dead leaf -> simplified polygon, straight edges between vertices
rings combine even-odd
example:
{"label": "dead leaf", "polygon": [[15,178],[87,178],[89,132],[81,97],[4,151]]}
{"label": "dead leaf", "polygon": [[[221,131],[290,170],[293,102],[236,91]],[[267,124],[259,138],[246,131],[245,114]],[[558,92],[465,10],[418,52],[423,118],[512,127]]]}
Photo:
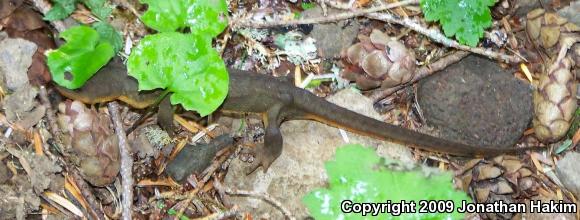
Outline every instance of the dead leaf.
{"label": "dead leaf", "polygon": [[17,8],[21,6],[24,1],[25,0],[3,0],[1,1],[0,2],[0,19],[1,19],[9,15]]}
{"label": "dead leaf", "polygon": [[17,9],[9,16],[2,20],[3,26],[8,29],[14,29],[23,32],[39,29],[46,25],[43,20],[41,16],[33,11],[33,10],[26,6],[22,6]]}

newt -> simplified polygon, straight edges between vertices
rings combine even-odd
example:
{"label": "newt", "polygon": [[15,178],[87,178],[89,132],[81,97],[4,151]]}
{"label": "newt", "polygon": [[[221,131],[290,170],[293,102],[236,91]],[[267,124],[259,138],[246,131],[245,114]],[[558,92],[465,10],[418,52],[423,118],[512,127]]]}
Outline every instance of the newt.
{"label": "newt", "polygon": [[[411,145],[416,148],[459,156],[475,157],[522,153],[531,148],[494,147],[486,146],[473,146],[428,135],[383,122],[354,112],[338,106],[312,94],[308,91],[297,87],[290,83],[272,76],[232,69],[228,69],[229,75],[229,92],[224,102],[220,108],[221,111],[241,113],[257,113],[263,115],[265,130],[264,145],[257,148],[256,153],[257,162],[253,166],[257,169],[260,165],[266,170],[282,153],[283,139],[279,126],[286,120],[314,120],[359,134],[379,139],[394,141]],[[70,90],[57,86],[58,91],[66,97],[89,104],[103,103],[117,99],[126,103],[135,108],[144,108],[154,103],[161,92],[139,92],[136,80],[127,74],[126,68],[122,63],[113,61],[98,72],[82,88],[75,90]]]}

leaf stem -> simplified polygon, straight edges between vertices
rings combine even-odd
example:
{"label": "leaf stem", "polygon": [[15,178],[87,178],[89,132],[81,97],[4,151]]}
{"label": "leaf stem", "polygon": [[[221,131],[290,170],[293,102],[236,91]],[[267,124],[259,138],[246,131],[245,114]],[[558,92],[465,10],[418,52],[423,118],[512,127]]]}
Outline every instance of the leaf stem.
{"label": "leaf stem", "polygon": [[158,96],[153,104],[148,107],[147,108],[142,116],[130,127],[124,132],[127,134],[131,134],[140,124],[144,122],[144,120],[151,116],[154,109],[159,106],[160,103],[171,91],[167,89],[163,91],[163,93]]}
{"label": "leaf stem", "polygon": [[164,99],[171,91],[167,89],[165,90],[164,90],[162,94],[159,96],[151,107],[153,107],[153,108],[158,106],[163,99]]}

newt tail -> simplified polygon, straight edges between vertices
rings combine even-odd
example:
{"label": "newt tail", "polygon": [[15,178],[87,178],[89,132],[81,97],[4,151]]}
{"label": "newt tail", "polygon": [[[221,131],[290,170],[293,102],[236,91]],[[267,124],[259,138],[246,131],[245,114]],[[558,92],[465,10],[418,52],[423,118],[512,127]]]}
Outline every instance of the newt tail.
{"label": "newt tail", "polygon": [[265,140],[263,148],[259,150],[260,165],[267,169],[276,158],[281,154],[283,141],[279,128],[281,123],[287,120],[300,119],[307,119],[314,120],[359,134],[379,139],[394,141],[411,145],[416,148],[455,155],[472,157],[491,156],[502,154],[515,154],[524,152],[530,148],[493,147],[489,146],[474,146],[435,137],[386,123],[343,108],[318,97],[306,90],[298,88],[289,83],[267,75],[263,75],[237,70],[230,70],[230,92],[222,107],[224,110],[264,113],[266,128]]}

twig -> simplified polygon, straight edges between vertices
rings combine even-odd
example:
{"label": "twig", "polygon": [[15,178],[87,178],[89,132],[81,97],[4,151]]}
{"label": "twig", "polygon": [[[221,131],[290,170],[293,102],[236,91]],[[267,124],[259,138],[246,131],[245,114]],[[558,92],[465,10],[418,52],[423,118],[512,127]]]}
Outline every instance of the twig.
{"label": "twig", "polygon": [[[185,203],[183,204],[188,204],[195,198],[198,191],[204,187],[204,186],[212,175],[228,157],[225,157],[225,156],[213,161],[211,165],[202,172],[206,174],[197,184],[196,188],[195,193],[189,193]],[[214,144],[215,145],[225,145],[225,144],[229,145],[233,144],[229,141],[217,141],[217,139],[213,139],[210,145]],[[183,208],[179,210],[177,215],[176,215],[175,219],[178,219],[178,216],[181,216],[185,210],[186,206],[183,207]],[[217,218],[210,218],[213,219],[221,219],[223,218],[219,218],[215,217]]]}
{"label": "twig", "polygon": [[355,2],[355,0],[348,0],[348,1],[343,3],[343,2],[334,1],[328,0],[329,1],[325,4],[328,4],[330,7],[339,9],[346,10],[352,9]]}
{"label": "twig", "polygon": [[295,219],[288,209],[286,209],[282,204],[282,203],[268,195],[263,193],[248,191],[231,189],[227,187],[220,184],[219,180],[216,179],[213,181],[215,189],[217,190],[225,193],[232,196],[245,196],[257,198],[265,201],[271,204],[276,208],[284,215],[286,219],[289,219],[293,220]]}
{"label": "twig", "polygon": [[49,128],[51,133],[55,136],[55,140],[61,141],[62,133],[58,127],[58,125],[56,119],[56,113],[53,109],[50,102],[48,97],[48,93],[45,86],[40,86],[39,97],[40,95],[41,102],[44,107],[45,107],[46,111],[45,115],[49,124]]}
{"label": "twig", "polygon": [[[46,194],[48,193],[46,192],[39,194],[39,197],[43,198],[44,200],[54,208],[62,213],[68,219],[74,219],[74,215],[75,216],[78,218],[85,218],[88,217],[83,214],[81,209],[75,210],[81,212],[79,213],[73,213],[67,208],[66,208],[48,197]],[[81,214],[81,216],[80,216],[76,214]],[[79,207],[74,207],[77,208]]]}
{"label": "twig", "polygon": [[283,21],[261,22],[254,21],[247,19],[232,22],[231,25],[235,27],[268,28],[266,27],[283,26],[303,24],[324,23],[347,19],[364,15],[369,18],[402,25],[426,36],[437,42],[442,44],[447,47],[450,47],[479,54],[508,63],[517,63],[521,62],[521,58],[517,56],[512,56],[487,49],[478,47],[473,48],[468,46],[462,45],[457,42],[446,37],[439,31],[434,29],[427,29],[411,19],[407,18],[398,18],[388,13],[377,13],[377,12],[406,5],[419,3],[417,0],[408,0],[367,9],[351,12],[341,13],[325,17],[321,17]]}
{"label": "twig", "polygon": [[[36,8],[40,10],[40,12],[46,15],[46,13],[53,7],[45,0],[34,0],[31,2],[33,2]],[[59,32],[63,32],[66,28],[66,26],[63,21],[55,20],[57,21],[51,21],[51,22],[56,30]]]}
{"label": "twig", "polygon": [[320,6],[322,10],[324,16],[327,16],[327,12],[328,8],[327,10],[326,0],[318,0]]}
{"label": "twig", "polygon": [[505,54],[499,53],[488,49],[476,47],[474,48],[460,44],[456,41],[450,39],[444,36],[440,31],[433,29],[428,29],[422,26],[413,20],[408,18],[397,18],[391,14],[385,13],[370,13],[365,16],[371,19],[379,20],[391,23],[399,24],[409,28],[430,38],[434,41],[442,44],[447,47],[450,47],[486,56],[490,58],[503,61],[507,63],[517,63],[522,62],[520,58],[516,56],[512,56]]}
{"label": "twig", "polygon": [[269,22],[262,22],[251,20],[250,18],[232,22],[230,26],[237,27],[265,28],[271,27],[278,26],[286,26],[304,24],[325,23],[338,21],[365,15],[370,13],[382,11],[389,9],[403,6],[411,4],[416,4],[420,2],[417,0],[407,0],[366,9],[349,12],[340,13],[328,16],[303,19],[289,20],[286,21],[282,20],[277,20]]}
{"label": "twig", "polygon": [[118,102],[114,101],[108,103],[108,109],[112,119],[117,137],[118,137],[119,147],[121,158],[121,168],[120,170],[122,182],[122,187],[123,191],[122,196],[122,218],[125,220],[131,220],[132,218],[133,185],[133,181],[132,172],[133,161],[129,151],[129,145],[127,141],[125,132],[122,124],[121,119],[119,112],[119,107]]}
{"label": "twig", "polygon": [[229,219],[232,217],[237,216],[239,213],[240,212],[235,209],[227,211],[215,213],[201,218],[197,218],[193,220],[214,220]]}
{"label": "twig", "polygon": [[464,51],[458,51],[441,59],[429,65],[421,67],[416,71],[414,76],[409,83],[401,85],[391,88],[382,90],[375,92],[371,95],[371,99],[375,102],[379,101],[384,98],[403,88],[408,84],[414,83],[423,78],[432,74],[433,73],[443,69],[449,65],[459,61],[471,53]]}
{"label": "twig", "polygon": [[[210,178],[218,168],[219,169],[222,165],[228,158],[229,160],[229,156],[222,156],[212,162],[212,164],[203,171],[202,174],[205,174],[199,183],[201,187],[201,185],[205,185],[209,180]],[[223,152],[225,148],[221,150]]]}
{"label": "twig", "polygon": [[563,39],[562,40],[561,47],[556,60],[554,63],[558,63],[562,60],[563,60],[567,53],[567,52],[575,43],[580,42],[580,37],[576,37],[566,37]]}
{"label": "twig", "polygon": [[84,198],[88,205],[87,209],[90,213],[89,219],[94,219],[98,220],[105,219],[104,215],[99,208],[99,204],[96,199],[91,190],[90,187],[80,175],[78,170],[74,169],[70,168],[72,169],[67,168],[70,174],[70,176],[74,182],[78,187],[78,189]]}

